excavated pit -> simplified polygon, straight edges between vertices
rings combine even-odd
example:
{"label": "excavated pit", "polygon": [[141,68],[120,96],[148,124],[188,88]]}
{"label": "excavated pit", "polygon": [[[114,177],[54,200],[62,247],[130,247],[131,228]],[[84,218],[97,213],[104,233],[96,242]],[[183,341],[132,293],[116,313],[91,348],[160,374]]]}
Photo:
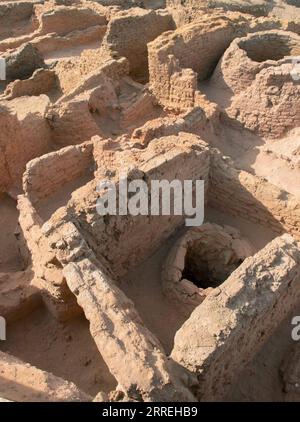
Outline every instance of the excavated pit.
{"label": "excavated pit", "polygon": [[[210,287],[215,288],[224,282],[228,278],[230,274],[240,266],[246,257],[241,255],[235,250],[233,245],[224,245],[225,240],[231,241],[226,235],[226,231],[219,233],[208,230],[208,234],[206,236],[204,231],[199,239],[192,239],[188,244],[186,252],[184,268],[182,274],[182,278],[193,282],[197,287],[205,289]],[[229,227],[228,231],[232,229]]]}
{"label": "excavated pit", "polygon": [[244,50],[252,61],[261,63],[268,60],[277,61],[281,60],[288,56],[295,56],[299,55],[300,51],[300,47],[292,38],[287,35],[280,34],[264,34],[253,37],[248,40],[242,41],[239,44],[240,48]]}

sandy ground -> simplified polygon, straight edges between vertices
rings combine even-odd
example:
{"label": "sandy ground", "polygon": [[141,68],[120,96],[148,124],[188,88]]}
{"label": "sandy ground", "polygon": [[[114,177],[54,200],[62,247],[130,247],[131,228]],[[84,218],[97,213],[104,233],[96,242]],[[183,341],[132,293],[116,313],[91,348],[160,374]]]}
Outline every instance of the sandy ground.
{"label": "sandy ground", "polygon": [[46,64],[50,64],[60,59],[69,58],[79,57],[84,50],[91,49],[89,50],[100,48],[99,41],[91,43],[87,44],[83,44],[79,46],[72,48],[65,48],[60,50],[56,50],[44,55],[44,59]]}
{"label": "sandy ground", "polygon": [[115,387],[115,380],[110,373],[101,356],[90,334],[88,321],[82,316],[76,318],[70,321],[66,324],[57,322],[44,308],[40,308],[33,313],[19,321],[8,326],[7,331],[7,340],[0,343],[0,347],[2,351],[11,353],[22,360],[31,364],[39,368],[50,372],[65,379],[73,382],[83,391],[91,395],[96,395],[100,390],[108,392]]}
{"label": "sandy ground", "polygon": [[180,328],[184,321],[187,320],[193,308],[186,305],[171,301],[163,295],[160,282],[160,274],[162,265],[170,249],[178,237],[178,235],[171,238],[151,257],[148,260],[126,276],[120,286],[128,297],[133,301],[145,325],[155,334],[162,344],[166,353],[169,354],[173,347],[173,342],[176,331]]}

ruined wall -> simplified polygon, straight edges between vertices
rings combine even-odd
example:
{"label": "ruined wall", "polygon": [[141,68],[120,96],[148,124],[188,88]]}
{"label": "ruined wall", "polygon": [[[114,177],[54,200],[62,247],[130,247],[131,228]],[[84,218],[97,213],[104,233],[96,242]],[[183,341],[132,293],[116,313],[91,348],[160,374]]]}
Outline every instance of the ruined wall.
{"label": "ruined wall", "polygon": [[[106,26],[95,25],[82,30],[76,30],[69,33],[63,36],[55,34],[48,34],[35,37],[31,42],[38,50],[42,55],[48,54],[53,51],[60,49],[75,48],[81,45],[88,44],[94,42],[99,42],[99,47],[106,30]],[[0,52],[1,50],[1,42],[0,44]]]}
{"label": "ruined wall", "polygon": [[252,1],[244,0],[181,0],[167,0],[166,4],[168,8],[182,9],[181,14],[185,13],[187,15],[191,18],[196,19],[196,12],[209,8],[213,10],[215,8],[223,8],[224,10],[239,11],[239,12],[252,14],[255,16],[265,16],[271,10],[272,6],[268,1],[264,0],[256,0]]}
{"label": "ruined wall", "polygon": [[96,211],[96,204],[99,195],[96,190],[98,182],[109,179],[109,174],[114,174],[116,178],[114,182],[118,189],[119,177],[118,171],[129,171],[129,180],[141,178],[149,184],[151,180],[192,180],[201,179],[206,181],[206,189],[208,188],[209,158],[209,152],[206,144],[194,135],[182,133],[178,136],[172,136],[152,141],[146,150],[134,150],[122,152],[115,151],[114,160],[110,159],[112,150],[106,152],[99,144],[98,161],[98,170],[95,181],[74,193],[64,214],[59,213],[51,218],[53,224],[58,223],[64,218],[68,218],[72,215],[86,239],[98,258],[118,275],[123,274],[141,262],[155,250],[173,231],[184,223],[184,216],[144,216],[120,215],[101,216]]}
{"label": "ruined wall", "polygon": [[38,96],[45,93],[46,95],[50,91],[56,87],[56,76],[54,71],[46,69],[37,69],[29,79],[23,80],[16,80],[12,82],[7,86],[5,91],[3,95],[4,99],[12,99],[17,97],[26,96]]}
{"label": "ruined wall", "polygon": [[194,102],[194,93],[197,88],[197,80],[203,80],[209,77],[221,56],[233,39],[238,28],[242,29],[247,22],[241,18],[239,23],[237,19],[234,15],[232,19],[221,19],[219,15],[206,18],[204,14],[198,21],[182,27],[171,33],[163,34],[148,45],[150,80],[150,85],[153,92],[162,104],[168,107],[174,108],[192,106]]}
{"label": "ruined wall", "polygon": [[23,21],[22,20],[30,19],[31,15],[32,15],[34,6],[34,2],[22,1],[16,1],[12,3],[7,2],[0,4],[1,21],[0,19],[1,25],[6,21],[13,22]]}
{"label": "ruined wall", "polygon": [[[22,238],[21,251],[25,267],[30,267],[35,275],[30,284],[41,293],[42,298],[48,309],[58,320],[64,321],[78,315],[81,311],[76,302],[75,298],[71,293],[67,286],[66,281],[62,273],[62,268],[57,263],[56,256],[47,239],[44,233],[43,222],[30,200],[24,195],[18,195],[19,223],[23,239]],[[27,245],[25,249],[23,245]]]}
{"label": "ruined wall", "polygon": [[155,104],[155,100],[152,95],[147,92],[142,92],[134,103],[125,108],[122,112],[121,121],[121,127],[125,129],[128,128],[135,127],[136,121],[145,120],[146,115],[150,117],[153,113],[153,109]]}
{"label": "ruined wall", "polygon": [[178,366],[166,356],[161,345],[154,335],[145,327],[131,300],[118,288],[113,278],[108,275],[103,269],[86,242],[72,222],[60,222],[59,226],[55,227],[48,223],[43,229],[43,235],[48,244],[51,244],[51,251],[54,257],[51,261],[61,268],[71,291],[71,296],[77,299],[86,316],[90,323],[90,331],[97,347],[109,369],[118,384],[117,389],[122,399],[144,401],[195,401],[194,397],[188,388],[195,380],[185,369]]}
{"label": "ruined wall", "polygon": [[0,42],[0,51],[17,48],[26,42],[32,41],[42,54],[55,50],[59,45],[62,48],[68,48],[75,47],[85,42],[101,40],[105,32],[107,21],[104,11],[97,11],[84,8],[78,8],[61,6],[54,10],[48,8],[44,5],[45,12],[43,13],[34,15],[34,26],[31,32],[27,31],[27,33],[13,38],[6,38]]}
{"label": "ruined wall", "polygon": [[222,400],[234,382],[236,377],[253,357],[278,326],[299,302],[300,296],[300,255],[299,244],[290,236],[286,234],[274,240],[254,256],[246,259],[240,267],[217,289],[210,294],[202,304],[198,306],[176,334],[174,348],[171,355],[173,359],[197,375],[199,383],[196,393],[197,397],[200,401],[215,401]]}
{"label": "ruined wall", "polygon": [[[68,285],[76,297],[90,323],[91,334],[101,354],[112,374],[118,382],[118,388],[129,400],[148,401],[163,401],[194,400],[193,396],[173,370],[172,362],[168,360],[159,342],[151,332],[145,327],[132,302],[117,286],[113,279],[104,272],[79,232],[72,223],[66,223],[57,231],[50,227],[48,233],[57,256],[63,267],[63,272],[67,280]],[[186,370],[178,369],[184,376]],[[187,372],[185,381],[189,379]]]}
{"label": "ruined wall", "polygon": [[82,94],[70,101],[62,104],[52,106],[47,115],[52,132],[52,136],[53,142],[61,147],[83,143],[91,139],[91,137],[100,133],[99,128],[89,109],[88,102],[90,96],[88,92],[84,94]]}
{"label": "ruined wall", "polygon": [[300,37],[290,32],[284,31],[274,30],[272,31],[263,31],[256,33],[246,35],[248,37],[238,38],[233,41],[220,60],[209,83],[220,89],[224,89],[229,88],[235,95],[244,90],[252,84],[258,74],[265,68],[290,62],[290,58],[286,57],[285,61],[282,61],[285,56],[299,55]]}
{"label": "ruined wall", "polygon": [[[79,62],[78,65],[71,74],[72,82],[69,82],[70,75],[66,74],[70,71],[68,64],[65,66],[63,62],[56,67],[58,75],[60,86],[65,95],[62,96],[57,103],[58,104],[69,101],[72,99],[88,90],[95,88],[102,84],[105,78],[109,78],[117,85],[121,78],[129,74],[129,64],[126,58],[114,59],[110,57],[104,59],[99,62],[93,60],[94,56],[93,53],[87,63],[84,61],[83,63]],[[96,54],[99,54],[98,49]]]}
{"label": "ruined wall", "polygon": [[33,204],[50,195],[69,182],[81,176],[93,168],[92,152],[93,148],[92,142],[81,145],[67,147],[42,156],[31,161],[27,164],[25,172],[23,176],[23,187],[24,191]]}
{"label": "ruined wall", "polygon": [[[63,270],[70,288],[76,295],[78,302],[84,310],[86,317],[90,322],[91,333],[97,346],[110,370],[118,382],[120,388],[130,400],[162,402],[185,401],[195,401],[192,394],[180,379],[176,379],[172,370],[172,363],[164,353],[158,341],[143,324],[133,304],[118,287],[87,259],[83,259],[78,262],[68,264]],[[180,371],[184,377],[184,370],[180,367]]]}
{"label": "ruined wall", "polygon": [[172,135],[177,135],[181,132],[185,132],[198,134],[212,123],[208,121],[207,114],[207,110],[204,111],[202,107],[195,107],[184,113],[179,116],[173,115],[168,115],[167,117],[163,117],[148,121],[143,126],[139,127],[134,130],[131,138],[134,143],[143,147],[147,146],[152,139],[154,139]]}
{"label": "ruined wall", "polygon": [[6,65],[6,80],[11,81],[17,79],[25,79],[31,77],[34,71],[41,68],[45,68],[46,66],[43,58],[35,47],[30,43],[25,43],[15,50],[10,50],[6,52],[1,54],[1,58],[5,59]]}
{"label": "ruined wall", "polygon": [[22,176],[28,161],[49,151],[51,147],[51,138],[50,129],[45,118],[45,114],[50,100],[44,95],[37,97],[27,97],[22,98],[22,108],[18,98],[9,102],[3,102],[3,106],[0,112],[0,125],[2,129],[0,133],[0,148],[1,152],[0,165],[0,191],[5,192],[14,187],[20,188],[21,184]]}
{"label": "ruined wall", "polygon": [[129,11],[121,12],[109,22],[108,29],[103,41],[103,49],[127,58],[130,64],[130,73],[137,74],[147,75],[148,71],[147,56],[147,43],[153,40],[162,33],[173,28],[173,23],[171,15],[165,11],[149,11],[138,8],[134,8]]}
{"label": "ruined wall", "polygon": [[40,34],[55,33],[60,35],[64,35],[72,31],[85,29],[91,26],[100,25],[100,26],[105,25],[107,21],[105,16],[89,8],[77,7],[56,6],[56,8],[52,10],[47,11],[40,16],[40,25],[39,30]]}
{"label": "ruined wall", "polygon": [[291,73],[295,65],[290,63],[263,69],[256,77],[253,83],[246,90],[235,97],[228,111],[229,116],[238,120],[247,128],[255,132],[260,136],[269,139],[277,139],[287,134],[287,132],[295,127],[300,126],[300,84],[292,79]]}
{"label": "ruined wall", "polygon": [[0,33],[1,37],[7,37],[12,36],[13,32],[13,25],[14,25],[28,21],[29,30],[30,26],[30,19],[33,13],[34,3],[26,1],[16,1],[10,2],[0,3]]}
{"label": "ruined wall", "polygon": [[197,15],[197,19],[191,23],[185,24],[174,31],[163,34],[148,45],[150,87],[160,103],[167,108],[183,111],[194,105],[197,94],[197,83],[210,77],[219,60],[234,38],[245,35],[249,32],[276,28],[280,27],[280,23],[274,20],[265,19],[261,20],[234,12],[229,12],[225,15],[219,11],[211,11],[210,15],[203,12]]}
{"label": "ruined wall", "polygon": [[251,174],[244,171],[235,169],[229,159],[224,158],[217,150],[213,150],[211,158],[209,200],[209,204],[216,208],[224,209],[229,213],[235,216],[240,216],[245,219],[269,228],[281,235],[285,230],[295,236],[295,238],[300,239],[300,202],[295,196],[280,189],[264,179]]}

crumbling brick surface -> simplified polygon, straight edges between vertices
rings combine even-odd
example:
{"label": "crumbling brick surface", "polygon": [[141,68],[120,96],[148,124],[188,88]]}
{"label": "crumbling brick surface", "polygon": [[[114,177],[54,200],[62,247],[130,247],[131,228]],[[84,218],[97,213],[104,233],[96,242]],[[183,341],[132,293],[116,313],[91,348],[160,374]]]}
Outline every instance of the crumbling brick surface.
{"label": "crumbling brick surface", "polygon": [[[162,275],[161,282],[165,293],[175,299],[186,303],[190,303],[198,305],[203,301],[213,288],[222,283],[240,264],[246,258],[254,254],[254,249],[250,243],[241,238],[241,234],[235,229],[229,226],[222,227],[214,224],[207,223],[193,229],[189,229],[185,235],[175,244],[168,256],[162,270]],[[198,278],[202,284],[198,286],[191,281]]]}
{"label": "crumbling brick surface", "polygon": [[97,346],[124,393],[131,399],[141,401],[195,401],[194,397],[184,385],[180,385],[179,380],[175,380],[171,367],[172,363],[168,361],[156,340],[142,324],[132,304],[121,291],[92,264],[87,259],[77,263],[70,263],[65,267],[64,272],[70,289],[76,294],[79,305],[83,308],[86,316],[90,323],[90,329]]}
{"label": "crumbling brick surface", "polygon": [[242,216],[264,226],[268,226],[277,233],[281,234],[285,231],[289,232],[299,239],[299,216],[300,208],[299,199],[293,195],[283,191],[262,179],[246,172],[233,169],[228,163],[228,158],[222,156],[218,153],[214,153],[212,160],[212,169],[210,183],[209,198],[209,202],[213,205],[218,207],[223,206],[232,214],[236,216]]}
{"label": "crumbling brick surface", "polygon": [[234,382],[234,376],[251,358],[274,329],[274,317],[279,322],[283,320],[288,313],[299,302],[299,286],[300,278],[299,267],[300,257],[299,244],[286,234],[272,242],[252,258],[248,258],[220,287],[210,294],[207,298],[193,313],[176,335],[174,348],[172,354],[173,359],[198,375],[199,385],[197,395],[200,400],[221,400],[226,393],[226,389]]}
{"label": "crumbling brick surface", "polygon": [[[178,0],[40,0],[0,1],[0,316],[8,320],[9,337],[1,359],[0,401],[170,401],[257,400],[263,387],[266,400],[298,400],[299,352],[286,340],[291,338],[290,320],[300,302],[299,292],[300,272],[300,136],[300,93],[299,89],[300,11],[294,1]],[[187,228],[185,211],[160,215],[151,215],[151,182],[171,182],[170,200],[176,195],[172,182],[204,181],[203,218],[197,227]],[[116,189],[117,204],[122,197],[118,190],[124,181],[147,182],[148,212],[99,212],[99,204],[105,203],[109,189]],[[197,189],[191,189],[195,206]],[[279,338],[274,334],[279,328],[284,334]]]}
{"label": "crumbling brick surface", "polygon": [[49,98],[44,95],[37,97],[26,97],[22,99],[17,98],[9,102],[3,101],[1,105],[0,119],[2,129],[0,135],[1,156],[0,163],[0,171],[1,177],[0,181],[1,191],[4,192],[9,190],[14,187],[19,188],[22,175],[26,167],[26,163],[32,159],[49,151],[51,143],[50,129],[45,119],[45,114],[49,104]]}
{"label": "crumbling brick surface", "polygon": [[[110,216],[109,220],[104,216],[99,215],[96,211],[96,205],[99,195],[96,190],[95,182],[92,182],[74,195],[68,213],[74,211],[74,216],[83,230],[91,241],[96,255],[106,263],[118,275],[122,275],[152,252],[177,228],[183,224],[183,216]],[[205,143],[201,143],[197,137],[189,134],[181,134],[180,136],[161,138],[150,143],[148,148],[140,153],[127,151],[116,153],[113,161],[109,160],[111,155],[108,151],[106,167],[102,166],[106,151],[99,145],[95,151],[95,160],[99,168],[96,180],[105,180],[105,174],[112,170],[116,175],[116,186],[118,186],[118,171],[125,171],[124,162],[128,167],[129,172],[128,177],[131,181],[141,175],[150,184],[151,180],[156,180],[159,175],[163,175],[163,179],[173,180],[175,176],[179,180],[194,180],[198,179],[206,181],[206,185],[208,189],[209,153]],[[59,223],[62,215],[58,214],[52,217],[55,222]],[[168,160],[164,158],[160,151],[168,151]],[[143,237],[139,236],[143,231]],[[82,201],[84,197],[84,208]]]}
{"label": "crumbling brick surface", "polygon": [[36,48],[32,44],[28,43],[23,46],[19,47],[16,51],[11,54],[2,54],[0,58],[5,59],[6,65],[6,77],[8,80],[23,79],[29,78],[33,73],[37,69],[45,67],[45,64],[43,59]]}

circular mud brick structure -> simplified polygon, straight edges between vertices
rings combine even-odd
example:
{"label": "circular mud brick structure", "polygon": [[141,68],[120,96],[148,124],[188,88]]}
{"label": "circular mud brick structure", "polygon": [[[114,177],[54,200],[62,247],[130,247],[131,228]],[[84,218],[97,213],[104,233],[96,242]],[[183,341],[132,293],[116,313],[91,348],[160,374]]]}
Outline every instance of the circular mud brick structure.
{"label": "circular mud brick structure", "polygon": [[255,253],[253,246],[246,240],[242,238],[239,231],[229,226],[222,226],[207,223],[201,226],[190,229],[183,237],[179,239],[171,250],[165,262],[162,272],[162,284],[165,295],[187,304],[197,305],[202,302],[210,291],[223,283],[236,268],[248,257]]}
{"label": "circular mud brick structure", "polygon": [[220,61],[212,77],[212,82],[217,87],[225,89],[230,89],[234,94],[238,94],[251,85],[259,73],[264,69],[274,66],[280,66],[285,63],[291,63],[292,57],[300,55],[300,37],[295,33],[285,31],[274,30],[250,34],[246,37],[235,39],[226,51]]}
{"label": "circular mud brick structure", "polygon": [[245,90],[233,98],[231,105],[226,111],[231,118],[236,119],[246,128],[250,130],[261,138],[272,141],[287,136],[289,132],[295,127],[300,127],[300,81],[294,81],[292,74],[294,67],[292,63],[284,63],[279,66],[269,67],[262,70],[256,77],[254,82]]}

